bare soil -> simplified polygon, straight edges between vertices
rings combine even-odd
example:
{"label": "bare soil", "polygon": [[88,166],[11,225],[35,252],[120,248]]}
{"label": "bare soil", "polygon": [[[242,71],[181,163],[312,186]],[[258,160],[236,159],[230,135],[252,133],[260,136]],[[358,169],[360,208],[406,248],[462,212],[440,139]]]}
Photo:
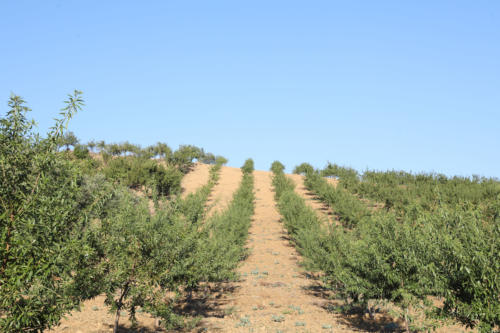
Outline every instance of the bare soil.
{"label": "bare soil", "polygon": [[280,216],[276,208],[271,183],[271,172],[255,171],[255,192],[256,196],[255,213],[249,233],[248,247],[251,253],[238,270],[241,275],[241,280],[230,287],[233,292],[223,296],[223,300],[218,302],[222,305],[225,314],[223,318],[210,317],[203,320],[202,325],[209,331],[232,332],[331,332],[347,332],[352,331],[326,310],[328,301],[315,295],[321,292],[321,287],[302,270],[299,263],[301,258],[290,243],[280,221]]}
{"label": "bare soil", "polygon": [[207,201],[207,206],[209,206],[209,210],[208,215],[209,216],[217,212],[223,211],[228,205],[231,201],[234,193],[238,188],[240,184],[242,177],[242,173],[239,168],[235,168],[223,166],[220,171],[220,175],[219,179],[217,183],[214,187]]}
{"label": "bare soil", "polygon": [[208,182],[211,165],[200,163],[196,163],[193,167],[192,171],[191,171],[184,176],[181,183],[182,192],[181,196],[184,198],[191,193],[195,192],[199,188],[206,184]]}

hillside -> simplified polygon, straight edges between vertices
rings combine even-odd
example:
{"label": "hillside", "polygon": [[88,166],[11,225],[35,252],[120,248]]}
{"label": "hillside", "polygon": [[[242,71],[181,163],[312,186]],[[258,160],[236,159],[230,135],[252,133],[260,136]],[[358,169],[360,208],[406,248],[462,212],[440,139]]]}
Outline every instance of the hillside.
{"label": "hillside", "polygon": [[[249,254],[237,270],[241,278],[233,283],[225,283],[212,290],[207,297],[198,295],[182,306],[182,312],[192,317],[197,316],[203,317],[193,331],[224,332],[332,332],[392,331],[397,327],[401,327],[402,323],[384,312],[376,314],[373,318],[367,315],[337,313],[332,310],[344,304],[339,300],[332,298],[333,294],[324,287],[319,279],[319,274],[306,271],[301,265],[303,259],[296,251],[284,227],[276,205],[272,183],[272,173],[265,171],[254,171],[255,183],[255,211],[249,231],[247,246]],[[111,332],[113,325],[113,316],[104,304],[104,297],[100,296],[95,299],[84,302],[81,311],[75,311],[50,332]],[[215,185],[205,205],[210,215],[223,211],[229,203],[241,180],[241,169],[222,166],[220,173],[220,178]],[[296,175],[286,176],[297,184],[296,191],[316,213],[319,219],[327,225],[337,222],[332,209],[315,197],[304,185],[304,176]],[[209,166],[204,164],[196,164],[193,170],[184,177],[182,183],[182,192],[184,197],[206,184],[209,178]],[[139,313],[137,331],[155,331],[155,320],[148,315]],[[124,312],[121,321],[121,329],[126,332],[131,325],[127,318],[128,314]],[[458,326],[445,326],[437,331],[446,332],[465,329]]]}

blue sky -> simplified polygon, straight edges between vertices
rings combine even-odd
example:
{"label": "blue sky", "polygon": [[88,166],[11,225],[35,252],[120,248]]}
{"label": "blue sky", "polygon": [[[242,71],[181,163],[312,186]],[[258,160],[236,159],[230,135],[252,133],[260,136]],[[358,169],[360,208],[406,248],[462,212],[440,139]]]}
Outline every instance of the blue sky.
{"label": "blue sky", "polygon": [[110,1],[41,1],[1,0],[0,5],[0,95],[0,115],[5,114],[10,93],[21,95],[27,100],[43,133],[51,124],[68,92],[78,88],[84,92],[86,107],[69,125],[82,141],[94,139],[110,142],[128,141],[145,145],[161,141],[175,148],[180,144],[193,144],[227,157],[231,166],[240,166],[247,157],[253,157],[258,169],[268,169],[273,160],[281,160],[289,169],[305,160],[320,168],[330,161],[360,169],[398,169],[464,175],[500,176],[500,1]]}

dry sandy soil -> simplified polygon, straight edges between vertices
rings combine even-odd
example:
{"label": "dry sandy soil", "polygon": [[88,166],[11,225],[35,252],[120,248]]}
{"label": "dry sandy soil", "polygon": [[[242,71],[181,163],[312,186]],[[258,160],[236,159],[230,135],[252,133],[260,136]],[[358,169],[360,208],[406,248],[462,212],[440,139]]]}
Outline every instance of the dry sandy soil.
{"label": "dry sandy soil", "polygon": [[[193,331],[200,332],[359,332],[373,331],[380,332],[393,325],[391,319],[379,314],[374,321],[369,321],[366,316],[344,316],[327,310],[340,303],[328,298],[329,294],[315,277],[302,269],[300,264],[301,259],[288,239],[275,204],[270,172],[255,171],[255,213],[250,230],[248,243],[249,255],[238,270],[241,275],[240,281],[226,285],[214,292],[209,299],[195,300],[200,303],[195,306],[187,305],[186,308],[196,308],[195,314],[203,318]],[[103,296],[84,303],[81,311],[75,311],[57,327],[49,332],[112,332],[113,317],[103,303]],[[241,180],[241,170],[234,168],[222,167],[219,182],[213,189],[208,202],[209,214],[222,210],[228,205]],[[296,191],[315,209],[325,222],[332,223],[335,219],[333,212],[326,206],[314,198],[304,187],[302,176],[290,175],[297,185]],[[193,192],[208,181],[210,166],[199,164],[182,180],[183,195]],[[154,320],[146,314],[138,314],[139,327],[138,331],[149,332],[155,331]],[[121,331],[130,332],[130,323],[127,318],[128,314],[124,313],[121,319]],[[452,328],[451,332],[461,332]]]}

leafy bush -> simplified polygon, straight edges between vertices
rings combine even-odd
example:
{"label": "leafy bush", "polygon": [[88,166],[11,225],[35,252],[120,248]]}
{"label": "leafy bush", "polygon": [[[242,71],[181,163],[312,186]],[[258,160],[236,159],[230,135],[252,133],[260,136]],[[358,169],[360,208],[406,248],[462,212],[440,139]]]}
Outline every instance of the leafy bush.
{"label": "leafy bush", "polygon": [[[498,220],[498,184],[494,180],[480,179],[448,178],[442,175],[413,175],[401,172],[390,172],[384,173],[366,172],[360,180],[344,182],[344,186],[335,188],[329,184],[316,173],[306,173],[306,186],[332,207],[341,220],[347,217],[353,230],[347,231],[339,227],[331,229],[325,249],[330,255],[318,261],[329,284],[347,299],[352,299],[366,306],[369,299],[386,299],[398,304],[403,310],[402,315],[408,330],[413,319],[408,314],[408,308],[425,302],[427,295],[445,296],[445,305],[441,313],[454,317],[470,327],[479,326],[481,331],[487,332],[500,325],[500,279],[497,273],[500,269],[500,231]],[[386,210],[370,211],[352,193],[357,193],[372,198],[385,199]],[[353,173],[346,173],[349,178]]]}
{"label": "leafy bush", "polygon": [[86,289],[94,276],[93,266],[95,255],[92,248],[88,246],[85,236],[89,221],[86,217],[99,206],[90,204],[100,200],[82,200],[80,184],[82,178],[77,169],[57,151],[65,124],[83,104],[79,92],[75,91],[69,98],[62,113],[62,119],[58,120],[46,138],[42,139],[33,132],[33,122],[27,121],[26,114],[29,110],[19,96],[11,96],[9,103],[10,108],[5,118],[0,119],[0,174],[0,202],[1,206],[0,223],[0,330],[7,332],[22,332],[27,331],[40,332],[56,324],[65,313],[77,307],[83,298],[92,296],[91,290]]}
{"label": "leafy bush", "polygon": [[309,164],[307,163],[303,163],[298,166],[296,166],[293,172],[295,174],[305,174],[314,172],[314,168]]}
{"label": "leafy bush", "polygon": [[305,201],[294,191],[295,186],[292,180],[283,173],[284,167],[280,162],[274,162],[275,168],[272,182],[275,192],[275,198],[278,204],[279,211],[283,218],[284,225],[286,229],[297,249],[305,258],[310,269],[322,269],[321,261],[327,253],[324,252],[323,246],[326,230],[322,227],[323,221],[320,220],[313,209],[306,205]]}
{"label": "leafy bush", "polygon": [[76,136],[73,132],[67,132],[60,136],[58,138],[58,146],[59,148],[63,146],[65,147],[66,151],[70,150],[69,146],[75,147],[79,142],[78,138]]}
{"label": "leafy bush", "polygon": [[333,209],[344,226],[351,228],[358,224],[362,220],[369,217],[371,213],[367,207],[356,197],[341,187],[336,187],[328,183],[319,173],[310,172],[306,174],[305,184],[308,188],[316,193],[320,199],[329,205]]}
{"label": "leafy bush", "polygon": [[251,159],[247,159],[241,169],[245,173],[249,173],[253,172],[254,168],[254,161]]}
{"label": "leafy bush", "polygon": [[228,160],[225,157],[221,156],[216,156],[215,161],[216,164],[224,165],[227,164]]}
{"label": "leafy bush", "polygon": [[190,145],[181,145],[178,150],[175,151],[172,156],[171,163],[177,167],[184,174],[190,171],[193,165],[193,160],[201,158],[203,156],[202,151],[200,148]]}
{"label": "leafy bush", "polygon": [[203,221],[206,200],[217,179],[221,164],[216,164],[211,168],[209,182],[194,193],[189,195],[184,200],[179,198],[164,205],[160,205],[154,215],[150,214],[145,201],[133,196],[125,190],[121,192],[119,204],[112,209],[107,210],[113,212],[102,219],[100,226],[95,229],[96,238],[101,239],[99,252],[103,253],[102,270],[107,272],[103,279],[103,285],[107,295],[107,301],[115,312],[115,330],[118,326],[120,310],[128,310],[133,323],[138,306],[162,320],[161,325],[167,328],[178,328],[184,326],[184,319],[174,312],[175,299],[172,293],[188,292],[197,287],[201,281],[222,281],[235,276],[234,268],[244,252],[244,245],[253,209],[252,174],[245,174],[241,185],[228,209],[207,221]]}
{"label": "leafy bush", "polygon": [[179,210],[186,218],[191,224],[196,224],[204,219],[206,211],[206,202],[214,185],[215,185],[219,178],[219,173],[222,165],[218,163],[210,168],[210,175],[208,183],[203,186],[195,192],[188,195],[183,199],[177,198],[176,204]]}
{"label": "leafy bush", "polygon": [[283,172],[285,168],[285,167],[282,163],[278,161],[274,161],[271,166],[271,171],[275,173]]}
{"label": "leafy bush", "polygon": [[146,202],[142,199],[133,196],[127,191],[122,191],[115,211],[103,220],[95,231],[100,241],[98,245],[103,255],[101,265],[103,271],[108,272],[104,275],[101,285],[106,294],[106,302],[115,312],[115,333],[118,327],[120,312],[127,309],[134,324],[136,309],[140,307],[155,316],[163,319],[163,325],[170,328],[182,326],[182,320],[171,311],[172,301],[168,293],[182,284],[182,280],[173,278],[181,272],[185,273],[188,269],[187,265],[196,247],[196,239],[199,237],[192,228],[185,228],[184,222],[178,215],[166,210],[157,211],[155,215],[151,216]]}
{"label": "leafy bush", "polygon": [[103,171],[108,178],[128,187],[137,189],[144,186],[159,195],[168,196],[180,192],[180,184],[182,177],[182,173],[173,166],[164,166],[156,161],[140,157],[130,156],[125,157],[118,157],[110,159]]}
{"label": "leafy bush", "polygon": [[79,144],[75,145],[73,152],[74,156],[79,159],[85,159],[90,157],[89,151],[87,147],[87,146],[82,145]]}
{"label": "leafy bush", "polygon": [[253,175],[252,160],[247,160],[242,168],[243,176],[241,183],[234,195],[229,207],[221,213],[213,215],[206,223],[206,231],[209,235],[204,239],[197,255],[199,265],[203,270],[203,276],[205,276],[207,281],[217,282],[224,281],[235,278],[236,275],[234,271],[239,261],[243,259],[246,251],[244,246],[247,238],[252,216],[254,211]]}

